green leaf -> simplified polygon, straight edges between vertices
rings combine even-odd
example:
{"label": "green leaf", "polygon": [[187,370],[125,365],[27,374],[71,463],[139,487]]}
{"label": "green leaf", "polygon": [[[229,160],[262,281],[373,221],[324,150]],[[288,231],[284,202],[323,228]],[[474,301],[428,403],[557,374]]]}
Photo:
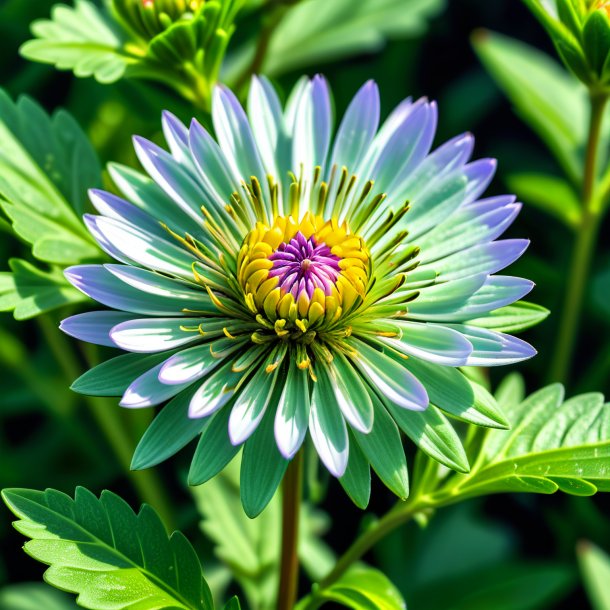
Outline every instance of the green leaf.
{"label": "green leaf", "polygon": [[297,606],[297,610],[314,610],[329,601],[338,603],[354,610],[404,610],[406,605],[399,591],[384,574],[375,569],[362,566],[354,566],[331,586],[325,589],[320,589],[304,600]]}
{"label": "green leaf", "polygon": [[485,67],[514,106],[517,113],[539,136],[546,144],[569,176],[575,180],[579,179],[581,150],[586,140],[588,113],[586,90],[568,74],[551,58],[535,48],[502,35],[490,32],[480,32],[473,40],[474,48]]}
{"label": "green leaf", "polygon": [[23,57],[30,60],[54,65],[61,70],[72,70],[77,77],[93,76],[101,83],[112,83],[122,78],[128,67],[137,60],[124,51],[124,37],[101,10],[88,0],[76,0],[74,9],[62,3],[54,6],[51,19],[33,22],[31,30],[36,38],[25,43],[20,50]]}
{"label": "green leaf", "polygon": [[355,441],[354,435],[349,431],[349,445],[348,463],[344,475],[338,480],[347,494],[357,507],[363,510],[366,509],[370,500],[371,486],[370,466],[363,452]]}
{"label": "green leaf", "polygon": [[585,587],[592,606],[594,610],[610,610],[610,588],[607,586],[610,581],[610,556],[594,545],[587,542],[583,542],[577,547],[579,563],[582,574]]}
{"label": "green leaf", "polygon": [[228,601],[226,605],[224,606],[223,610],[241,610],[241,606],[239,601],[237,597],[233,597],[232,599]]}
{"label": "green leaf", "polygon": [[466,324],[470,325],[507,333],[516,333],[530,328],[538,324],[546,319],[550,312],[545,308],[539,305],[524,301],[519,301],[511,305],[497,309],[489,313],[485,316],[467,321]]}
{"label": "green leaf", "polygon": [[459,494],[460,499],[487,494],[512,491],[551,493],[559,490],[576,496],[588,496],[600,491],[610,491],[610,469],[607,465],[610,457],[610,404],[604,404],[603,395],[596,393],[580,395],[564,402],[562,385],[556,384],[542,389],[507,410],[507,415],[512,427],[510,431],[488,430],[480,448],[478,457],[470,473],[464,477],[456,475],[440,493]]}
{"label": "green leaf", "polygon": [[518,194],[520,199],[524,201],[526,205],[532,205],[553,216],[571,228],[577,227],[581,216],[580,202],[577,194],[568,182],[558,177],[545,174],[533,173],[522,173],[507,176],[506,180],[510,190]]}
{"label": "green leaf", "polygon": [[[356,53],[373,52],[379,50],[387,39],[419,36],[425,31],[428,20],[440,12],[445,6],[444,0],[360,0],[356,2],[349,0],[309,0],[291,7],[272,34],[262,71],[269,75],[275,76],[297,69],[339,59]],[[256,40],[242,49],[226,76],[230,79],[252,60]]]}
{"label": "green leaf", "polygon": [[[217,476],[205,484],[192,489],[199,510],[202,516],[201,530],[215,543],[215,553],[222,562],[229,567],[237,582],[244,591],[249,606],[261,610],[274,610],[278,583],[277,578],[280,558],[281,514],[281,498],[277,493],[259,516],[253,519],[248,518],[243,510],[240,497],[240,461],[236,458]],[[325,513],[313,509],[304,503],[301,508],[301,523],[299,537],[299,555],[303,565],[312,578],[318,579],[329,572],[334,564],[333,554],[319,538],[329,526]]]}
{"label": "green leaf", "polygon": [[26,261],[19,259],[12,259],[8,262],[13,273],[0,273],[0,311],[12,311],[16,320],[26,320],[65,305],[80,303],[86,301],[87,297],[67,283],[60,269],[54,267],[49,271],[42,271]]}
{"label": "green leaf", "polygon": [[79,604],[94,610],[117,610],[137,607],[152,610],[158,609],[213,610],[211,594],[202,574],[200,564],[193,548],[182,534],[175,532],[169,537],[157,514],[146,504],[137,515],[122,499],[105,490],[99,499],[84,488],[77,488],[74,500],[68,496],[55,490],[39,491],[19,489],[4,490],[1,495],[8,507],[20,520],[15,523],[16,530],[31,539],[24,547],[26,552],[34,558],[50,566],[45,575],[46,581],[58,588],[78,594]]}
{"label": "green leaf", "polygon": [[0,607],[4,610],[77,610],[77,605],[69,596],[61,592],[55,590],[45,584],[39,583],[23,583],[25,584],[11,585],[0,590]]}

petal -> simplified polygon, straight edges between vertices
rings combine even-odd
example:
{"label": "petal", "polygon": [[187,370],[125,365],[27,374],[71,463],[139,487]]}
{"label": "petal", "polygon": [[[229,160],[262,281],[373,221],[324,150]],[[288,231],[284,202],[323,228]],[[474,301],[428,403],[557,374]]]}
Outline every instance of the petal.
{"label": "petal", "polygon": [[277,366],[273,371],[268,372],[267,367],[274,362],[277,351],[275,350],[254,374],[244,387],[239,390],[234,405],[231,410],[228,427],[230,440],[233,445],[239,445],[246,441],[255,431],[262,419],[271,401],[281,367]]}
{"label": "petal", "polygon": [[374,415],[373,405],[366,386],[361,379],[360,375],[356,372],[350,362],[341,353],[336,353],[333,362],[329,364],[330,380],[335,399],[344,417],[351,426],[362,433],[369,433],[373,427]]}
{"label": "petal", "polygon": [[232,372],[232,363],[228,362],[204,380],[191,399],[188,412],[190,418],[201,418],[211,415],[227,404],[234,396],[234,386],[239,379],[239,376]]}
{"label": "petal", "polygon": [[171,385],[167,385],[160,382],[158,376],[165,363],[161,363],[148,371],[136,379],[128,388],[125,392],[119,404],[123,407],[130,408],[143,408],[158,405],[173,397],[190,385],[190,382],[181,384]]}
{"label": "petal", "polygon": [[199,206],[206,200],[205,194],[190,175],[188,171],[179,164],[169,153],[143,138],[137,136],[133,137],[135,152],[140,162],[146,171],[163,190],[180,208],[184,213],[203,227],[203,218]]}
{"label": "petal", "polygon": [[126,313],[114,311],[94,311],[75,315],[63,320],[60,325],[60,329],[67,334],[77,339],[98,345],[110,347],[116,347],[110,336],[110,330],[118,324],[133,319],[133,315]]}
{"label": "petal", "polygon": [[85,215],[84,220],[89,230],[99,244],[109,255],[122,262],[134,264],[187,279],[193,279],[192,264],[198,259],[184,249],[168,241],[143,230],[130,223],[101,216]]}
{"label": "petal", "polygon": [[320,371],[313,390],[309,420],[309,429],[312,440],[321,460],[332,475],[338,478],[342,477],[346,470],[349,456],[349,444],[346,423],[337,405],[328,379],[325,372]]}
{"label": "petal", "polygon": [[243,346],[243,341],[220,339],[220,340],[186,349],[174,355],[165,362],[159,372],[159,380],[163,383],[169,385],[191,383],[210,373],[220,365],[226,357]]}
{"label": "petal", "polygon": [[464,207],[420,238],[417,242],[421,249],[421,263],[429,263],[481,243],[491,242],[502,234],[512,223],[521,209],[522,205],[514,202],[514,196],[500,198],[501,204],[491,200],[480,201],[470,206]]}
{"label": "petal", "polygon": [[[184,316],[184,308],[188,307],[192,309],[214,311],[214,309],[203,295],[198,299],[185,299],[181,294],[171,295],[158,295],[148,294],[126,284],[115,276],[102,265],[81,265],[68,268],[64,273],[68,281],[86,295],[106,306],[123,311],[152,316]],[[141,271],[151,275],[153,273]]]}
{"label": "petal", "polygon": [[355,171],[359,163],[367,152],[378,128],[380,115],[380,101],[378,87],[374,81],[369,80],[360,89],[351,102],[343,118],[336,137],[329,167],[336,165],[339,170],[345,166],[350,171]]}
{"label": "petal", "polygon": [[325,79],[317,74],[308,84],[301,97],[296,114],[293,130],[294,137],[292,150],[293,168],[297,177],[302,169],[307,179],[315,166],[324,167],[329,148],[332,126],[332,118],[330,96],[328,85]]}
{"label": "petal", "polygon": [[521,239],[511,239],[479,244],[427,265],[420,265],[419,270],[434,269],[438,275],[438,281],[450,281],[477,274],[492,274],[505,268],[518,259],[525,251],[529,245],[529,240]]}
{"label": "petal", "polygon": [[444,326],[434,324],[399,321],[393,323],[404,333],[400,339],[379,337],[379,341],[395,349],[405,355],[423,359],[437,364],[449,366],[461,366],[466,364],[473,349],[469,341],[458,332]]}
{"label": "petal", "polygon": [[473,351],[466,364],[470,366],[496,366],[512,364],[531,358],[537,354],[536,350],[526,342],[510,335],[486,329],[464,325],[450,325],[453,329],[464,335],[473,346]]}
{"label": "petal", "polygon": [[369,381],[372,387],[394,404],[406,409],[421,411],[427,409],[429,402],[427,392],[419,380],[402,365],[388,356],[356,338],[352,338],[350,343],[356,352],[355,356],[350,354],[351,359]]}
{"label": "petal", "polygon": [[[173,349],[197,341],[204,340],[197,327],[201,322],[201,318],[146,318],[144,319],[133,319],[118,324],[112,328],[110,335],[116,346],[128,351],[144,353],[163,351]],[[190,330],[185,330],[185,327],[190,327]]]}
{"label": "petal", "polygon": [[308,384],[308,372],[298,368],[295,359],[291,357],[285,384],[277,408],[274,426],[275,439],[280,453],[287,459],[292,459],[303,443],[307,431],[310,408],[310,392]]}
{"label": "petal", "polygon": [[125,197],[136,206],[149,214],[152,218],[161,219],[171,228],[179,234],[194,233],[201,231],[201,218],[194,219],[182,211],[174,202],[154,181],[144,174],[129,167],[114,163],[110,163],[107,168],[114,183]]}

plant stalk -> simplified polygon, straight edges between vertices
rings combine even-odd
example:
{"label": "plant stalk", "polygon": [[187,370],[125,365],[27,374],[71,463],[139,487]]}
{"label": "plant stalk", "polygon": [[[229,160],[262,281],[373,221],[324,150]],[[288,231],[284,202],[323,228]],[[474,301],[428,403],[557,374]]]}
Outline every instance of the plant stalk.
{"label": "plant stalk", "polygon": [[601,215],[601,211],[596,198],[597,175],[600,141],[604,115],[608,98],[606,94],[598,94],[592,93],[590,97],[591,103],[591,112],[589,132],[585,162],[582,192],[583,208],[567,279],[562,315],[549,375],[550,381],[565,383],[569,381],[571,367],[584,298],[597,239]]}
{"label": "plant stalk", "polygon": [[278,610],[293,610],[296,601],[298,589],[299,562],[298,555],[299,522],[303,474],[303,453],[300,449],[289,465],[282,484],[282,540],[280,574],[278,597]]}

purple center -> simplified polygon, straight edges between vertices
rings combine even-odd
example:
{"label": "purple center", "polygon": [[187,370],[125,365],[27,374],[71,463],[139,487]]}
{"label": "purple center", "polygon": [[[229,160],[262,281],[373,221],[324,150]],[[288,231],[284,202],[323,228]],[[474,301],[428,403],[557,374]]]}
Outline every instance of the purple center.
{"label": "purple center", "polygon": [[269,277],[279,277],[279,286],[283,294],[291,293],[296,301],[304,290],[311,299],[315,288],[319,288],[328,296],[332,295],[332,290],[341,271],[339,264],[340,258],[332,253],[330,248],[324,243],[317,244],[313,236],[308,239],[300,231],[287,243],[283,242],[269,258],[273,262],[273,266],[269,273]]}

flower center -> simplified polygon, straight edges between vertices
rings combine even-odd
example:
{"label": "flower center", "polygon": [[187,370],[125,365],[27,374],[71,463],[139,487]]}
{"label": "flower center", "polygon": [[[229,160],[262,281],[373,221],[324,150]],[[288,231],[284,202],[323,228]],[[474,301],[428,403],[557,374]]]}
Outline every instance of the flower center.
{"label": "flower center", "polygon": [[288,243],[283,242],[269,258],[273,262],[273,266],[269,272],[269,277],[278,277],[280,290],[285,294],[290,292],[296,301],[303,290],[311,300],[316,287],[320,289],[328,296],[332,295],[332,290],[342,269],[339,264],[340,257],[332,253],[331,248],[324,243],[318,244],[314,236],[307,239],[300,230]]}
{"label": "flower center", "polygon": [[291,217],[277,217],[271,227],[260,223],[245,239],[238,258],[238,280],[242,288],[246,304],[262,324],[283,332],[293,328],[303,333],[331,327],[361,302],[366,293],[370,271],[369,255],[361,238],[350,233],[346,224],[340,225],[334,220],[327,221],[308,212],[299,223]]}

